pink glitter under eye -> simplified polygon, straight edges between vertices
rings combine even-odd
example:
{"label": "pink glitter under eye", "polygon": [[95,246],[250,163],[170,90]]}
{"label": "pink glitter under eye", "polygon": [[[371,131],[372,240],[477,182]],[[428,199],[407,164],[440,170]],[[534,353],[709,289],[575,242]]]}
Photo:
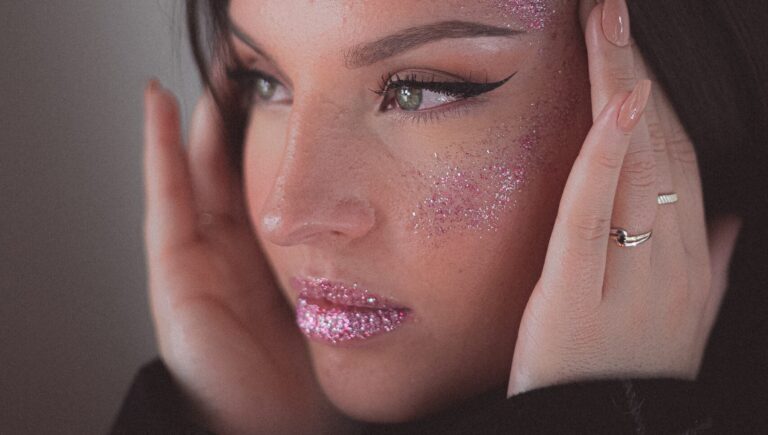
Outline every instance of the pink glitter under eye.
{"label": "pink glitter under eye", "polygon": [[525,168],[518,165],[510,165],[505,162],[491,162],[478,168],[465,168],[454,166],[441,173],[426,176],[431,185],[431,193],[420,203],[412,213],[414,231],[424,231],[429,236],[445,234],[452,228],[461,227],[472,230],[483,229],[491,230],[497,228],[501,213],[512,200],[512,193],[521,186],[525,177]]}
{"label": "pink glitter under eye", "polygon": [[518,139],[519,148],[514,158],[506,155],[513,151],[507,147],[499,147],[497,142],[504,140],[505,135],[504,128],[491,130],[490,136],[485,142],[488,147],[478,153],[463,152],[460,156],[447,155],[445,158],[435,154],[436,170],[416,171],[417,176],[425,181],[429,191],[410,213],[410,225],[415,233],[425,234],[428,238],[443,235],[453,230],[496,231],[500,225],[504,211],[514,204],[514,194],[526,184],[532,164],[534,144],[539,140],[535,130]]}

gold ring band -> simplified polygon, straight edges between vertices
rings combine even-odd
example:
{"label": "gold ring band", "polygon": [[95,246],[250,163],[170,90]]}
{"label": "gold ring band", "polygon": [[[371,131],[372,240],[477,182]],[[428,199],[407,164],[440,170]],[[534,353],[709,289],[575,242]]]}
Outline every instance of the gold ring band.
{"label": "gold ring band", "polygon": [[678,196],[676,193],[672,192],[673,193],[659,194],[657,197],[657,204],[661,205],[674,203],[678,201]]}

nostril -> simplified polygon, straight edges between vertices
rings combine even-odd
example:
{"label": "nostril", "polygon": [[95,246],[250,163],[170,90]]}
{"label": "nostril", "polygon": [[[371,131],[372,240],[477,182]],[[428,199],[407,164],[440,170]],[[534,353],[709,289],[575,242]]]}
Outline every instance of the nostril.
{"label": "nostril", "polygon": [[264,236],[268,241],[281,246],[312,243],[318,243],[322,240],[330,240],[355,239],[365,236],[375,224],[375,218],[373,209],[367,202],[346,200],[333,202],[327,201],[322,204],[312,206],[308,204],[290,205],[283,202],[282,207],[273,209],[263,214],[260,220],[260,226]]}

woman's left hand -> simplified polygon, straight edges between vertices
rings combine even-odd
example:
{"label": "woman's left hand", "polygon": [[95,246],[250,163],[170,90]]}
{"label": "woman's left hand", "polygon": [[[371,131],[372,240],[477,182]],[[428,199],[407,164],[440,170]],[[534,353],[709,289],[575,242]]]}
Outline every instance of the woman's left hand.
{"label": "woman's left hand", "polygon": [[[727,269],[740,224],[739,218],[726,218],[712,226],[708,240],[696,153],[659,86],[654,86],[643,117],[633,131],[628,144],[606,143],[596,121],[577,158],[565,186],[541,276],[532,293],[521,320],[508,384],[508,396],[550,385],[597,378],[668,377],[693,380],[697,377],[708,338],[725,292]],[[632,88],[637,80],[648,78],[648,72],[629,35],[629,21],[625,0],[606,0],[594,7],[594,0],[581,0],[586,22],[585,27],[594,120],[615,94]],[[652,231],[652,238],[635,247],[622,247],[608,237],[611,227],[625,228],[631,235]],[[657,205],[656,194],[676,192],[680,199],[674,204]]]}

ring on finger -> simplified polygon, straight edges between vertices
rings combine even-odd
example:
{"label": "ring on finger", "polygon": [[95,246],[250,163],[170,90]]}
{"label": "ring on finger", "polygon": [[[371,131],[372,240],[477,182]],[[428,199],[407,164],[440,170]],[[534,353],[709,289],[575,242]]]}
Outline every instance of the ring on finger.
{"label": "ring on finger", "polygon": [[668,193],[664,194],[659,194],[657,197],[657,204],[661,205],[668,204],[672,204],[678,201],[678,197],[677,193],[673,192]]}
{"label": "ring on finger", "polygon": [[640,234],[636,235],[630,235],[625,229],[621,228],[611,228],[610,234],[611,238],[615,240],[619,246],[624,247],[634,247],[639,245],[651,238],[652,230],[645,233]]}

